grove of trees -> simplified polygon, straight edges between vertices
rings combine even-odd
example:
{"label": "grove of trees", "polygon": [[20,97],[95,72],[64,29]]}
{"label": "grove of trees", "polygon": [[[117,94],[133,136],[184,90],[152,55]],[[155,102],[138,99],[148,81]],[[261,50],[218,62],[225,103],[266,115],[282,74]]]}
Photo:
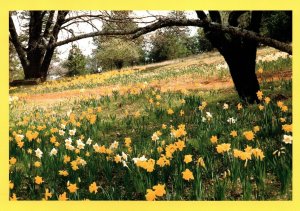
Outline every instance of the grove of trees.
{"label": "grove of trees", "polygon": [[[113,68],[121,69],[125,65],[127,66],[138,63],[142,55],[142,47],[143,37],[138,38],[133,40],[128,36],[121,35],[117,36],[102,36],[94,38],[94,43],[97,47],[94,53],[94,59],[100,61],[102,68],[107,69],[115,69]],[[133,15],[131,11],[111,11],[107,19],[103,21],[102,32],[106,32],[124,30],[124,29],[131,30],[135,30],[138,26],[131,17]]]}
{"label": "grove of trees", "polygon": [[68,58],[63,64],[64,67],[68,69],[68,74],[69,76],[82,75],[87,73],[86,64],[86,59],[84,55],[82,53],[80,49],[77,45],[73,44],[72,47],[69,52]]}

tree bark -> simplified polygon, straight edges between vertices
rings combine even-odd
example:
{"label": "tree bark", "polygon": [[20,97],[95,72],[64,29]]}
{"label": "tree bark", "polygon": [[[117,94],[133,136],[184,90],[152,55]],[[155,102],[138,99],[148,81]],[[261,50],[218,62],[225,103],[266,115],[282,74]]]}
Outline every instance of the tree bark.
{"label": "tree bark", "polygon": [[24,72],[28,65],[28,61],[26,57],[26,52],[23,48],[19,39],[14,23],[12,18],[10,14],[9,17],[9,24],[10,40],[13,44],[15,48],[21,63],[24,70]]}
{"label": "tree bark", "polygon": [[[213,31],[208,27],[204,27],[205,34],[207,38],[211,42],[214,47],[216,47],[223,56],[229,67],[230,73],[236,89],[240,98],[245,101],[250,103],[259,102],[256,93],[260,89],[256,74],[255,75],[256,59],[256,55],[258,42],[254,40],[243,39],[242,37],[235,36],[231,34],[229,40],[222,31],[217,32]],[[261,20],[261,12],[251,12],[251,21],[247,29],[257,33],[259,29]],[[235,27],[238,25],[237,19],[244,13],[240,12],[241,13],[236,13],[229,16],[229,23]],[[215,11],[210,11],[209,13],[212,21],[222,24],[219,12]],[[197,12],[198,17],[204,20],[209,18],[206,15],[202,10]]]}
{"label": "tree bark", "polygon": [[114,62],[114,63],[118,70],[122,69],[123,65],[124,62],[122,60],[118,60]]}
{"label": "tree bark", "polygon": [[[58,35],[62,25],[64,23],[66,15],[68,14],[68,11],[58,11],[56,21],[52,30],[53,20],[55,15],[55,11],[30,11],[30,18],[28,36],[29,36],[28,43],[28,47],[25,49],[20,41],[17,33],[15,27],[11,14],[9,16],[9,24],[10,40],[15,47],[21,62],[24,71],[25,79],[38,78],[45,80],[47,76],[50,63],[54,53],[55,47],[51,46],[57,42]],[[44,21],[46,14],[48,14],[48,20]],[[44,22],[45,22],[45,28],[43,33],[43,26]]]}
{"label": "tree bark", "polygon": [[52,35],[49,41],[47,48],[46,48],[47,50],[45,54],[43,62],[41,65],[41,70],[40,68],[41,75],[45,81],[45,79],[46,79],[51,61],[55,50],[55,48],[52,43],[56,43],[58,38],[58,35],[64,22],[66,17],[68,13],[68,11],[59,11],[57,15],[57,20],[53,28]]}

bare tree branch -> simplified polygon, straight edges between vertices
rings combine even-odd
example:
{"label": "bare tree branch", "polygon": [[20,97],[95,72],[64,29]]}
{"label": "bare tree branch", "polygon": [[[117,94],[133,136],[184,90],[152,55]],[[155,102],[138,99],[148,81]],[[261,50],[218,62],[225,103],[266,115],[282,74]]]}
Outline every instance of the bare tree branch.
{"label": "bare tree branch", "polygon": [[140,27],[129,31],[124,30],[120,31],[102,31],[89,33],[80,35],[54,43],[50,47],[55,47],[59,46],[75,41],[86,38],[98,36],[121,35],[132,35],[133,39],[138,37],[142,35],[156,30],[157,29],[165,27],[178,26],[188,26],[207,27],[211,30],[220,31],[231,34],[231,35],[246,38],[244,39],[254,40],[266,45],[288,53],[292,55],[292,48],[289,44],[282,42],[266,37],[261,36],[257,33],[236,27],[230,26],[224,26],[218,23],[208,21],[207,19],[203,20],[195,19],[182,19],[178,20],[166,18],[164,19],[160,19],[156,22],[152,24],[148,25],[144,27]]}
{"label": "bare tree branch", "polygon": [[49,36],[50,30],[51,27],[53,23],[53,19],[54,17],[55,11],[51,11],[50,10],[49,15],[45,28],[44,32],[43,37],[46,38]]}
{"label": "bare tree branch", "polygon": [[133,34],[133,38],[135,38],[139,36],[153,31],[159,28],[170,26],[190,26],[207,27],[212,30],[219,31],[220,31],[231,34],[231,35],[236,36],[242,37],[246,39],[253,40],[257,41],[268,46],[273,47],[279,50],[292,54],[292,48],[289,44],[275,40],[271,38],[261,36],[257,33],[236,27],[230,26],[225,26],[221,24],[207,21],[207,19],[203,20],[180,20],[164,19],[166,20],[161,20],[151,25],[149,25],[145,27],[137,29]]}
{"label": "bare tree branch", "polygon": [[209,11],[209,14],[211,18],[212,22],[216,22],[217,23],[222,24],[221,20],[221,16],[219,11]]}
{"label": "bare tree branch", "polygon": [[242,15],[248,11],[233,11],[229,14],[228,21],[231,26],[238,26],[238,18]]}
{"label": "bare tree branch", "polygon": [[26,67],[27,65],[28,67],[28,62],[26,58],[26,53],[23,48],[20,41],[19,40],[13,20],[11,16],[11,14],[9,14],[9,26],[10,38],[9,36],[10,41],[14,44],[16,51],[20,59],[22,66]]}

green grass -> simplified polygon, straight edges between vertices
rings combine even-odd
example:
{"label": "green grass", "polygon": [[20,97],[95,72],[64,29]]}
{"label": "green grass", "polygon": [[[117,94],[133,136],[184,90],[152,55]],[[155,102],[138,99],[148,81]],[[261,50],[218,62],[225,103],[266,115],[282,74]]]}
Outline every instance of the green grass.
{"label": "green grass", "polygon": [[[271,102],[264,111],[259,111],[256,105],[249,106],[238,112],[235,107],[238,102],[234,92],[229,95],[224,93],[215,98],[217,94],[205,93],[210,97],[206,99],[194,93],[187,95],[180,93],[155,93],[162,95],[161,106],[157,107],[149,105],[147,98],[156,96],[152,94],[153,89],[138,95],[132,95],[105,97],[98,99],[77,101],[69,107],[75,112],[77,121],[81,122],[81,126],[76,128],[75,142],[82,134],[85,142],[89,137],[100,145],[104,145],[108,148],[113,141],[118,141],[121,146],[112,153],[119,154],[123,151],[129,154],[130,158],[144,156],[157,160],[159,156],[156,147],[161,145],[161,141],[154,143],[151,139],[152,134],[160,129],[163,133],[159,140],[165,140],[166,144],[170,144],[175,141],[170,135],[170,129],[162,130],[161,124],[177,126],[182,123],[186,125],[186,148],[181,152],[176,152],[171,162],[171,166],[162,168],[156,166],[154,173],[148,173],[144,170],[135,166],[130,160],[128,163],[129,169],[106,159],[104,154],[95,153],[90,146],[78,155],[84,158],[88,164],[76,171],[72,171],[69,165],[63,164],[63,155],[69,155],[72,159],[76,159],[77,154],[64,149],[64,140],[68,135],[61,137],[55,133],[59,143],[61,143],[57,157],[50,157],[48,153],[53,148],[53,144],[49,142],[51,136],[49,130],[54,127],[59,128],[61,120],[68,120],[67,114],[59,111],[60,106],[50,109],[58,113],[49,115],[57,119],[52,122],[44,118],[48,111],[39,108],[21,115],[15,113],[17,107],[11,107],[11,128],[10,135],[13,139],[13,130],[25,134],[32,126],[45,125],[47,129],[40,131],[41,144],[35,141],[30,142],[24,138],[25,146],[21,149],[17,148],[15,140],[10,143],[10,157],[16,157],[18,161],[11,169],[10,180],[14,182],[15,187],[11,192],[16,194],[21,199],[41,199],[44,188],[48,188],[57,195],[67,191],[66,186],[67,181],[78,184],[79,189],[77,194],[68,194],[69,198],[74,200],[87,198],[101,200],[143,200],[147,189],[158,183],[166,184],[168,193],[165,199],[174,200],[240,200],[249,199],[258,200],[273,199],[279,196],[289,200],[292,196],[289,192],[291,182],[287,182],[287,186],[279,190],[282,178],[281,174],[286,167],[277,165],[283,157],[277,158],[271,154],[285,145],[281,142],[284,133],[281,129],[281,124],[277,118],[285,117],[288,123],[292,123],[291,112],[283,113],[276,107],[275,102]],[[246,169],[244,163],[233,157],[230,153],[218,154],[209,140],[212,135],[217,135],[220,143],[230,143],[232,148],[243,149],[248,145],[262,149],[266,157],[263,161],[249,160]],[[280,84],[267,84],[262,87],[282,86],[280,90],[264,90],[265,93],[272,93],[271,98],[279,94],[286,96],[285,104],[290,105],[292,101],[288,94],[291,90],[291,82],[277,82]],[[97,115],[97,121],[91,125],[85,118],[79,121],[82,111],[101,106],[103,111]],[[38,169],[32,166],[35,161],[40,160],[26,152],[29,148],[34,150],[39,147],[44,153],[42,161],[42,167]],[[199,111],[198,107],[203,100],[208,100],[207,110],[213,114],[211,122],[202,122],[201,118],[206,114]],[[181,173],[186,168],[190,168],[196,176],[196,172],[201,172],[196,181],[188,182],[182,180]],[[242,135],[243,131],[251,130],[256,125],[261,127],[253,142],[246,141]],[[257,165],[263,165],[260,170],[263,183],[260,193],[256,188],[259,183],[255,182],[256,171]],[[101,186],[100,194],[90,194],[87,187],[94,181]],[[206,163],[206,169],[197,170],[195,162],[200,155]],[[123,143],[124,137],[130,137],[133,141],[131,154]],[[184,154],[193,154],[195,161],[191,164],[182,163]],[[41,185],[35,185],[33,181],[36,175],[42,176],[46,182]],[[28,124],[20,126],[16,120],[20,120],[25,116],[31,116]],[[268,179],[265,174],[269,174],[273,177],[276,188],[265,183]],[[66,178],[57,175],[58,170],[67,169],[70,175]],[[291,162],[291,148],[286,148],[285,161]],[[203,189],[194,192],[193,187],[194,182],[201,182]],[[227,124],[226,120],[230,117],[237,118],[237,123],[232,125]],[[237,130],[239,136],[233,139],[229,134],[231,130]],[[229,102],[230,109],[222,110],[223,102]],[[166,111],[170,107],[176,112],[170,116]],[[69,123],[64,131],[67,131],[76,127]],[[131,108],[128,116],[124,115],[124,108]],[[133,115],[137,110],[141,111],[141,116],[137,118]],[[223,178],[224,172],[230,170],[231,176]],[[185,110],[185,115],[181,117],[177,115],[180,110]],[[179,102],[180,99],[185,99],[186,103],[182,106]],[[90,157],[85,156],[86,151],[90,153]],[[40,117],[35,117],[38,112]],[[216,184],[211,187],[210,183]],[[285,174],[290,174],[288,170]],[[232,191],[237,191],[234,195]]]}
{"label": "green grass", "polygon": [[[112,96],[103,96],[95,98],[68,100],[55,104],[36,106],[21,99],[10,103],[10,158],[15,157],[18,161],[10,166],[10,181],[15,185],[10,191],[11,198],[14,193],[19,200],[41,200],[47,188],[52,194],[51,200],[58,200],[60,195],[66,192],[68,200],[145,200],[149,190],[162,183],[166,192],[160,196],[156,195],[156,200],[292,200],[292,145],[282,142],[284,135],[292,135],[291,131],[284,131],[282,126],[292,124],[292,80],[262,81],[261,87],[265,97],[270,97],[270,103],[260,102],[264,107],[261,111],[257,104],[249,105],[244,104],[241,110],[236,109],[240,101],[234,88],[214,90],[190,90],[186,92],[163,92],[152,87],[145,88],[136,94],[113,92]],[[181,70],[160,70],[166,66],[155,69],[113,77],[102,83],[127,85],[144,81],[161,80],[184,75],[203,74],[202,67],[188,68]],[[290,61],[283,60],[264,65],[265,71],[279,71],[292,68]],[[251,146],[250,155],[251,159],[244,160],[235,156],[235,149],[243,151]],[[136,163],[131,159],[142,157],[154,160],[155,166],[150,163]],[[126,167],[115,159],[124,152],[128,157]],[[183,178],[183,173],[187,168],[191,171],[194,179],[188,181]],[[65,140],[69,138],[73,140],[72,144],[78,151],[66,149]],[[64,156],[68,156],[80,169],[74,170],[69,162],[64,162]],[[247,140],[243,132],[252,131],[255,135],[252,141]],[[98,188],[98,193],[91,193],[88,188],[94,181]],[[230,149],[220,154],[216,149],[230,143]],[[77,185],[78,189],[74,194],[67,189],[69,183]],[[253,149],[263,151],[264,159],[256,158]],[[277,104],[281,100],[289,110],[283,112]],[[98,85],[74,84],[74,88],[85,88]],[[38,148],[42,150],[43,155],[40,160],[34,152]],[[171,164],[160,167],[159,162],[165,158]],[[35,176],[41,176],[44,182],[40,184],[35,183]],[[184,163],[185,155],[192,155],[192,162]],[[80,139],[85,145],[82,150],[75,142]],[[66,177],[59,175],[59,170],[65,170],[69,173]],[[210,140],[212,136],[217,136],[218,140],[214,145]],[[53,148],[57,149],[57,156],[48,154]],[[50,87],[42,92],[53,92],[58,91]],[[30,131],[39,133],[30,140]],[[202,111],[198,108],[206,101],[207,105]],[[223,77],[223,73],[213,73],[214,77]],[[232,130],[237,131],[237,138],[230,135]],[[233,124],[228,123],[232,116],[237,122]],[[41,161],[41,167],[35,167],[35,161]],[[199,158],[203,159],[205,166],[197,162]],[[254,133],[254,126],[259,126],[260,130]],[[58,130],[66,131],[64,135],[59,135]],[[126,144],[125,139],[130,138],[132,143]],[[75,136],[69,133],[76,127]],[[229,109],[223,109],[224,103],[228,104]],[[207,112],[212,113],[212,118],[208,119]],[[21,95],[20,88],[13,91]],[[119,146],[110,148],[117,141]],[[39,93],[35,89],[28,94]],[[88,138],[94,141],[88,146]],[[160,139],[153,141],[156,134]],[[18,140],[18,134],[25,136]],[[170,107],[174,113],[168,114]],[[184,142],[185,147],[177,147]],[[86,165],[79,164],[84,160]],[[185,115],[179,115],[183,110]],[[284,123],[280,118],[286,118]],[[17,145],[24,142],[22,147]],[[214,71],[212,67],[205,67]],[[162,128],[163,123],[167,128]]]}

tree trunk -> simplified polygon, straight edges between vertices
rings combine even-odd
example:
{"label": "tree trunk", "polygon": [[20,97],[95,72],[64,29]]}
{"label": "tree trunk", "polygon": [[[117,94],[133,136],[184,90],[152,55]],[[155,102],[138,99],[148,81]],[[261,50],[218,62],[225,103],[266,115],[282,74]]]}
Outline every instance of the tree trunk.
{"label": "tree trunk", "polygon": [[117,60],[114,62],[118,70],[122,69],[123,65],[124,62],[121,60]]}
{"label": "tree trunk", "polygon": [[[29,11],[30,18],[28,35],[29,35],[27,48],[23,47],[20,41],[10,12],[9,17],[9,24],[10,40],[15,47],[21,62],[24,71],[25,79],[36,79],[40,78],[42,81],[46,80],[47,75],[51,60],[53,56],[54,52],[56,46],[52,45],[57,42],[58,34],[60,30],[62,25],[64,24],[65,18],[69,11],[58,11],[57,14],[56,22],[53,26],[53,20],[55,15],[55,11]],[[45,24],[44,31],[43,30],[43,24]]]}
{"label": "tree trunk", "polygon": [[238,48],[233,48],[229,51],[223,55],[229,67],[230,73],[236,89],[240,98],[250,103],[259,102],[257,97],[256,92],[260,89],[255,70],[256,47],[251,46],[247,45],[245,46],[241,46]]}
{"label": "tree trunk", "polygon": [[[204,27],[205,36],[212,44],[223,56],[229,67],[230,73],[236,89],[240,98],[245,101],[249,103],[259,102],[256,93],[260,88],[255,71],[256,63],[256,54],[257,50],[258,42],[253,40],[247,40],[237,36],[229,35],[224,33],[220,31],[212,31],[208,28]],[[260,31],[259,30],[261,18],[261,12],[251,12],[251,20],[247,29],[256,32]],[[238,26],[238,19],[241,15],[245,13],[244,11],[237,11],[230,13],[228,22],[232,26]],[[212,21],[216,22],[221,24],[221,17],[219,11],[210,11],[209,14]],[[208,18],[206,14],[202,11],[197,11],[198,16],[202,21]]]}
{"label": "tree trunk", "polygon": [[24,69],[24,71],[25,79],[36,78],[41,78],[41,71],[40,73],[42,62],[42,57],[43,55],[40,49],[34,48],[36,49],[31,49],[30,53],[29,51],[28,54],[27,58],[29,62],[28,66]]}

